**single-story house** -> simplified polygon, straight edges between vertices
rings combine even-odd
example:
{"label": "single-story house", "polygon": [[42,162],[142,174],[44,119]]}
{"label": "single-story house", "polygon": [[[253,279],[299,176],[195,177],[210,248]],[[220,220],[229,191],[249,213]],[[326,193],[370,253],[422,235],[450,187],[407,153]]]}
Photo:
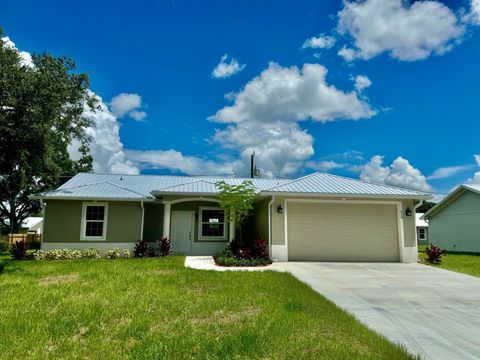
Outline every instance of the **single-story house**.
{"label": "single-story house", "polygon": [[[417,248],[414,209],[424,200],[430,198],[430,194],[391,186],[373,184],[353,179],[322,173],[314,173],[297,179],[276,179],[256,178],[252,180],[257,193],[252,223],[255,232],[254,236],[268,240],[270,255],[277,261],[342,261],[417,262]],[[148,175],[115,175],[80,173],[57,189],[32,196],[43,201],[45,207],[42,249],[67,248],[82,249],[93,245],[105,250],[113,247],[132,248],[139,239],[154,241],[162,236],[170,237],[175,252],[182,254],[211,255],[225,247],[231,237],[233,225],[227,223],[224,212],[218,205],[216,182],[223,180],[231,184],[239,184],[245,179],[221,177],[154,176]]]}
{"label": "single-story house", "polygon": [[31,216],[33,217],[27,217],[22,224],[22,228],[26,229],[27,234],[32,234],[41,235],[42,233],[43,221],[43,217],[37,217]]}
{"label": "single-story house", "polygon": [[[28,217],[24,220],[22,222],[18,231],[18,234],[33,234],[40,235],[42,234],[43,222],[43,217],[33,216],[29,217]],[[10,228],[6,227],[2,229],[2,234],[8,235]],[[6,222],[8,226],[9,224],[8,218]]]}
{"label": "single-story house", "polygon": [[430,243],[446,250],[455,252],[476,252],[480,253],[480,185],[472,184],[465,184],[458,187],[427,212],[423,217],[428,221],[429,227],[429,239]]}
{"label": "single-story house", "polygon": [[416,220],[416,226],[417,244],[420,245],[428,245],[429,243],[429,235],[428,231],[429,225],[427,221],[423,219],[423,213],[417,213],[415,214]]}

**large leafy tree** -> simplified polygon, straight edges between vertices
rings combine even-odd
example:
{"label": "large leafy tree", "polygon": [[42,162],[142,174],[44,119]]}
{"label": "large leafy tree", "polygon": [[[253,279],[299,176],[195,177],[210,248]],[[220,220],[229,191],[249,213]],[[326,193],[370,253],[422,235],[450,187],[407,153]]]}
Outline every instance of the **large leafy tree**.
{"label": "large leafy tree", "polygon": [[[71,59],[64,57],[55,57],[47,53],[32,56],[32,64],[23,63],[16,48],[4,41],[0,40],[0,226],[8,227],[10,232],[17,232],[23,220],[30,215],[40,211],[40,202],[29,199],[29,195],[56,187],[66,177],[74,174],[79,171],[91,171],[92,163],[88,145],[90,140],[84,130],[93,124],[82,115],[86,106],[95,108],[95,100],[89,89],[88,75],[75,72],[75,64]],[[79,144],[80,159],[71,160],[67,148],[73,141]],[[0,39],[4,36],[0,28]]]}

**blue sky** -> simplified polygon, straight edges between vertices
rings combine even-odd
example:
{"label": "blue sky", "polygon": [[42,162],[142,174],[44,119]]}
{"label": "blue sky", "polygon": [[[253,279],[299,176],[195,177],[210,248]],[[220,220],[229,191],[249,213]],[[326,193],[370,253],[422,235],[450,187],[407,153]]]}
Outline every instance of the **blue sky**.
{"label": "blue sky", "polygon": [[[318,170],[441,193],[462,182],[480,180],[474,176],[480,169],[473,156],[480,153],[478,137],[480,129],[480,70],[480,5],[478,1],[418,1],[410,5],[397,0],[383,0],[384,19],[378,19],[376,0],[363,2],[319,1],[180,1],[52,1],[27,1],[3,3],[0,24],[19,50],[67,55],[75,59],[79,70],[90,74],[91,89],[103,99],[106,115],[97,118],[103,131],[92,131],[97,148],[93,150],[97,171],[105,172],[180,173],[245,173],[247,155],[254,149],[263,175],[293,177]],[[211,74],[225,54],[224,64],[234,61],[230,76],[216,77]],[[367,77],[372,85],[362,85],[354,80],[360,75]],[[380,32],[374,22],[382,21],[391,30]],[[121,93],[138,96],[117,98],[118,110],[112,100]],[[310,47],[301,45],[313,37],[317,40]],[[342,57],[338,52],[344,47],[352,51]],[[114,158],[123,166],[111,167]]]}

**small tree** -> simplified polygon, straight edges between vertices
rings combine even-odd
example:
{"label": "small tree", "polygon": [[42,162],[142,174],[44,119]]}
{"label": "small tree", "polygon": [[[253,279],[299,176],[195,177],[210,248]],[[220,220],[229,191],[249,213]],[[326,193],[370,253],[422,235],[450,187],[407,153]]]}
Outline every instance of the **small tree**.
{"label": "small tree", "polygon": [[226,221],[233,222],[236,228],[240,233],[243,220],[248,216],[253,207],[256,191],[251,180],[246,180],[238,185],[231,185],[223,181],[217,182],[216,185],[219,191],[217,195],[217,198],[221,207],[225,210]]}

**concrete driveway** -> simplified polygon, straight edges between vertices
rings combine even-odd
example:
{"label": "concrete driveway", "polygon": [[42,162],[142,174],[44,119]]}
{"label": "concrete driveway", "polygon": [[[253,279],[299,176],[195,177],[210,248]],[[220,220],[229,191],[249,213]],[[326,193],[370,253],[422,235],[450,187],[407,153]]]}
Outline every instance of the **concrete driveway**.
{"label": "concrete driveway", "polygon": [[420,355],[426,359],[480,359],[480,279],[470,276],[418,264],[354,263],[326,263],[286,262],[273,264],[270,270],[287,271],[353,315],[369,327],[382,334],[392,341],[402,344],[410,351]]}

